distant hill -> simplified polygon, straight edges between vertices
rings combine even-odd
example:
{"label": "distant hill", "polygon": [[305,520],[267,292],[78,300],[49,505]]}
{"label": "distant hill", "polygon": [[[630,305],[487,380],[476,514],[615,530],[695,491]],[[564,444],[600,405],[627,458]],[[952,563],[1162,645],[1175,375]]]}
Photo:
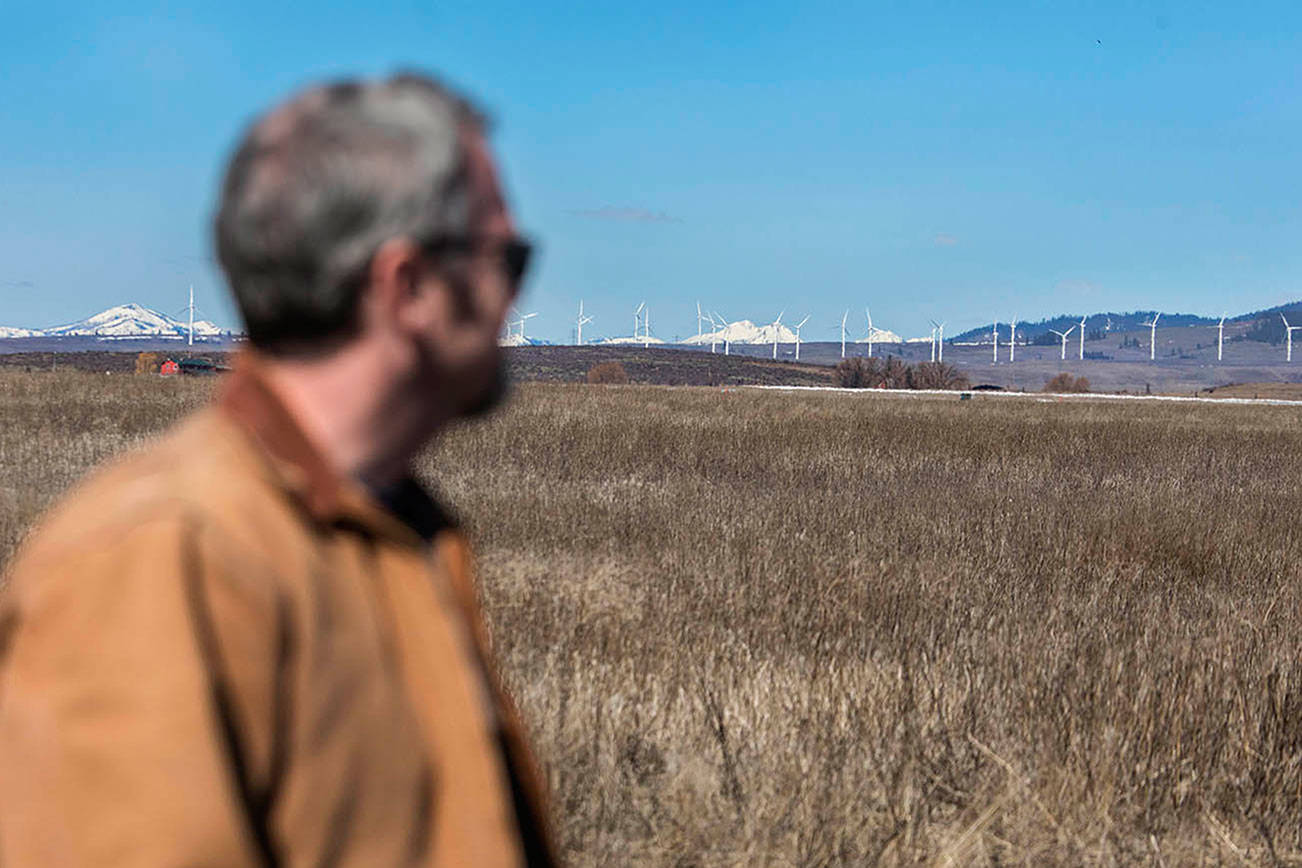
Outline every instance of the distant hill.
{"label": "distant hill", "polygon": [[[1130,332],[1148,328],[1156,311],[1144,311],[1095,313],[1084,316],[1087,336],[1098,337],[1114,332]],[[1080,325],[1082,315],[1061,314],[1057,316],[1032,322],[1017,322],[1018,339],[1030,344],[1047,338],[1054,331],[1062,332]],[[1227,317],[1226,323],[1250,323],[1272,319],[1278,321],[1279,313],[1284,313],[1293,322],[1292,315],[1297,314],[1297,324],[1302,324],[1302,299],[1267,309]],[[1159,327],[1217,326],[1219,318],[1183,313],[1160,312]],[[989,342],[992,324],[986,324],[954,336],[954,342]],[[999,324],[1001,340],[1006,340],[1008,325],[1006,321]],[[1262,331],[1273,334],[1273,329],[1263,322]],[[1248,339],[1269,340],[1249,332]]]}

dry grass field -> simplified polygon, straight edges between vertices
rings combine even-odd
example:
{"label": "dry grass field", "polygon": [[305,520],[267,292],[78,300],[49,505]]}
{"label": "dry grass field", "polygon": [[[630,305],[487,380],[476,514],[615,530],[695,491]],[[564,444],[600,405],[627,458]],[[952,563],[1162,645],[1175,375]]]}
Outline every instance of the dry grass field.
{"label": "dry grass field", "polygon": [[[569,860],[578,865],[943,865],[1302,865],[1302,411],[1279,407],[1043,403],[656,388],[529,385],[497,419],[454,432],[422,461],[422,470],[467,519],[481,552],[484,595],[504,670],[530,720],[554,790],[557,819]],[[44,505],[98,459],[133,445],[201,401],[208,382],[62,374],[0,374],[0,561]]]}

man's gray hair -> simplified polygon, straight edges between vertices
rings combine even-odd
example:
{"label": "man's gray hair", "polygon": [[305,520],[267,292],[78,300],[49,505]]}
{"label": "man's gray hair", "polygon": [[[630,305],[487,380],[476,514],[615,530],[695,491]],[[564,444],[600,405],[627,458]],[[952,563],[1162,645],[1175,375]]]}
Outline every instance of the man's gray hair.
{"label": "man's gray hair", "polygon": [[427,76],[403,74],[378,82],[345,81],[308,89],[253,123],[228,165],[215,222],[217,256],[243,316],[251,344],[270,353],[293,354],[325,351],[355,335],[358,324],[358,300],[374,251],[389,238],[404,237],[420,243],[468,232],[471,202],[463,140],[467,127],[481,125],[481,117],[467,101]]}

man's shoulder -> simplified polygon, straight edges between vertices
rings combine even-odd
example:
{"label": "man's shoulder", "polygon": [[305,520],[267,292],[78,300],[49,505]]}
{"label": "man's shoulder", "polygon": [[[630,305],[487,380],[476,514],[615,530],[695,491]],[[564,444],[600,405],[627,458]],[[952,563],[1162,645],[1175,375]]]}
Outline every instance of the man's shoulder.
{"label": "man's shoulder", "polygon": [[221,529],[240,537],[288,509],[267,479],[256,452],[240,429],[215,408],[207,408],[187,417],[153,443],[111,461],[94,470],[46,513],[18,554],[14,567],[56,559],[77,558],[81,552],[108,549],[143,525],[168,524]]}

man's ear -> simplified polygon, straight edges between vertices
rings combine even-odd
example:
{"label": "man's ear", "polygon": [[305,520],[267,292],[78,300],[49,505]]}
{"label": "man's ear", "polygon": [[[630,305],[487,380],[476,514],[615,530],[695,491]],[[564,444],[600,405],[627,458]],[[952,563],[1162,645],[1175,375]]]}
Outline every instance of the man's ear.
{"label": "man's ear", "polygon": [[368,313],[381,325],[388,328],[399,327],[410,315],[410,309],[421,288],[422,262],[420,250],[409,238],[392,238],[381,244],[372,258],[369,273],[366,304],[369,308]]}

